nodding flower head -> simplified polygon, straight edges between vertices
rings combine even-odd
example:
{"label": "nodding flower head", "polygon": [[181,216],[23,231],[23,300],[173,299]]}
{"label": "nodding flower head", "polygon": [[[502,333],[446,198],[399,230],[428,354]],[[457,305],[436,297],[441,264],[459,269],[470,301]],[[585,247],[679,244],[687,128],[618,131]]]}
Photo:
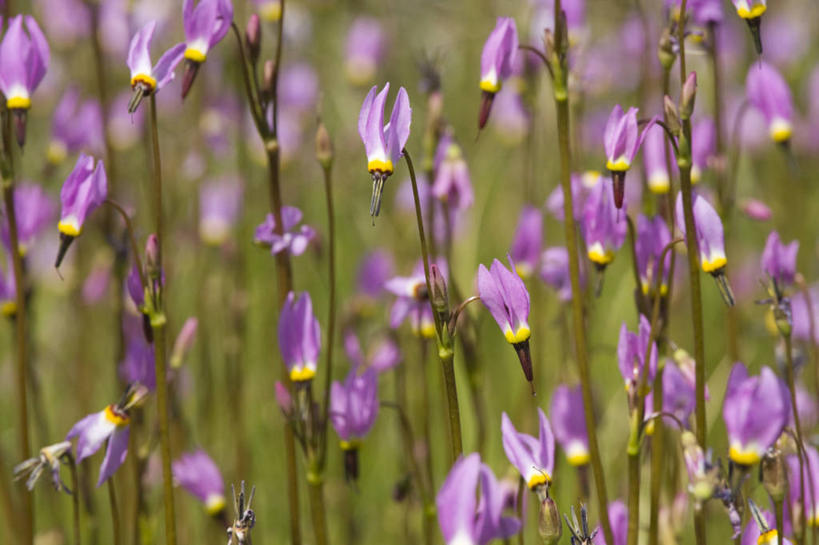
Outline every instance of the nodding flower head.
{"label": "nodding flower head", "polygon": [[80,104],[80,93],[76,87],[69,87],[63,95],[55,110],[52,122],[52,134],[47,153],[47,160],[53,164],[60,164],[68,155],[83,151],[101,151],[103,146],[103,113],[98,101],[91,99],[85,101]]}
{"label": "nodding flower head", "polygon": [[542,484],[547,486],[551,483],[554,465],[554,437],[550,423],[542,410],[538,407],[539,425],[539,437],[537,438],[517,431],[506,413],[502,413],[502,433],[503,445],[507,458],[518,470],[529,488],[533,490]]}
{"label": "nodding flower head", "polygon": [[281,354],[290,376],[290,380],[296,382],[302,382],[310,380],[315,376],[321,344],[319,324],[313,313],[312,302],[309,293],[305,292],[298,294],[290,292],[287,297],[279,318],[278,337]]}
{"label": "nodding flower head", "polygon": [[[650,218],[641,214],[637,218],[637,237],[635,243],[636,263],[640,278],[641,290],[643,294],[647,295],[654,289],[656,280],[660,267],[660,260],[664,249],[671,241],[670,233],[662,216],[657,215]],[[670,266],[671,256],[669,250],[662,265],[663,275],[660,281],[660,294],[664,295],[667,291],[668,287],[667,279],[670,275]]]}
{"label": "nodding flower head", "polygon": [[[0,88],[5,96],[7,108],[11,110],[28,110],[31,105],[31,95],[42,80],[46,72],[50,59],[50,51],[44,35],[33,17],[19,15],[10,19],[8,28],[5,35],[0,43]],[[28,35],[23,29],[24,20]]]}
{"label": "nodding flower head", "polygon": [[[666,160],[666,136],[661,126],[656,126],[644,132],[646,135],[643,147],[643,161],[647,178],[648,186],[652,193],[659,194],[665,194],[669,192],[670,188],[670,179],[668,167]],[[668,144],[669,157],[672,164],[675,164],[673,153],[673,148]]]}
{"label": "nodding flower head", "polygon": [[172,80],[174,76],[174,70],[182,59],[186,48],[185,43],[179,43],[167,50],[160,58],[156,65],[152,65],[150,53],[150,46],[156,26],[156,21],[150,21],[134,35],[130,43],[127,61],[131,77],[130,82],[135,91],[134,97],[129,104],[129,113],[135,112],[142,98],[156,92]]}
{"label": "nodding flower head", "polygon": [[[787,457],[789,490],[789,507],[793,513],[799,505],[806,514],[808,525],[812,527],[819,526],[819,453],[815,447],[805,445],[805,451],[806,455],[804,463],[800,464],[799,456],[794,454]],[[800,489],[800,467],[803,473],[805,491]]]}
{"label": "nodding flower head", "polygon": [[741,363],[735,363],[728,380],[723,407],[723,416],[729,440],[729,456],[732,461],[743,466],[749,466],[757,463],[779,437],[788,422],[790,411],[789,394],[786,386],[769,367],[764,366],[758,376],[749,376],[746,367]]}
{"label": "nodding flower head", "polygon": [[540,209],[531,205],[525,205],[522,210],[510,251],[510,256],[516,264],[516,272],[524,279],[528,279],[536,272],[540,257],[542,245],[543,218]]}
{"label": "nodding flower head", "polygon": [[473,453],[457,460],[449,472],[436,497],[436,502],[439,525],[446,545],[485,545],[494,539],[505,539],[520,531],[521,525],[518,519],[501,515],[505,506],[505,497],[501,486],[490,468],[482,463],[478,453]]}
{"label": "nodding flower head", "polygon": [[231,0],[200,0],[194,8],[194,0],[185,0],[183,6],[183,24],[186,40],[184,52],[184,57],[186,61],[184,79],[182,89],[182,98],[186,96],[192,85],[200,64],[205,62],[209,50],[222,40],[229,30],[233,20],[233,8]]}
{"label": "nodding flower head", "polygon": [[378,413],[379,406],[378,393],[378,374],[375,368],[369,368],[360,374],[355,366],[350,371],[343,382],[334,381],[331,387],[329,416],[334,429],[339,437],[342,450],[352,450],[357,448],[363,438],[369,433],[373,426]]}
{"label": "nodding flower head", "polygon": [[793,134],[793,101],[790,89],[781,74],[771,65],[763,61],[759,61],[750,67],[746,79],[746,94],[748,102],[762,114],[766,121],[771,139],[777,143],[787,143]]}
{"label": "nodding flower head", "polygon": [[207,513],[212,516],[217,516],[224,511],[226,504],[223,479],[219,468],[204,450],[200,449],[189,453],[182,454],[172,465],[173,477],[177,484],[204,503]]}
{"label": "nodding flower head", "polygon": [[[395,329],[409,316],[412,330],[415,335],[426,338],[434,338],[436,333],[423,267],[423,263],[419,261],[414,268],[411,276],[391,278],[384,283],[384,289],[398,297],[390,309],[390,327]],[[446,262],[438,257],[434,262],[445,278],[448,270]]]}
{"label": "nodding flower head", "polygon": [[55,264],[58,268],[72,241],[81,234],[87,215],[101,205],[107,197],[107,178],[102,161],[97,161],[92,157],[81,154],[74,168],[65,181],[61,190],[60,197],[62,205],[61,217],[58,224],[61,243]]}
{"label": "nodding flower head", "polygon": [[613,261],[616,252],[622,245],[625,239],[627,223],[616,206],[612,193],[604,183],[598,183],[590,191],[585,203],[583,214],[583,234],[586,242],[588,258],[599,268],[603,268]]}
{"label": "nodding flower head", "polygon": [[440,140],[435,157],[435,177],[432,188],[433,195],[454,210],[463,210],[471,206],[474,199],[468,166],[464,157],[462,148],[448,132]]}
{"label": "nodding flower head", "polygon": [[479,115],[479,129],[483,128],[488,120],[495,94],[500,91],[504,80],[511,75],[514,61],[517,54],[518,44],[518,37],[516,25],[512,18],[499,17],[494,28],[485,42],[481,57],[481,71],[480,88],[483,94],[481,109]]}
{"label": "nodding flower head", "polygon": [[788,244],[783,244],[777,231],[772,231],[768,236],[765,247],[762,254],[761,261],[762,269],[774,284],[775,290],[780,295],[784,288],[791,284],[794,280],[796,272],[796,261],[799,248],[799,241],[795,240]]}
{"label": "nodding flower head", "polygon": [[298,230],[294,229],[302,219],[302,213],[297,207],[285,206],[281,208],[281,215],[283,227],[283,232],[280,236],[276,231],[276,222],[273,214],[267,214],[263,223],[256,227],[253,241],[258,245],[270,247],[272,255],[285,251],[294,256],[302,255],[306,250],[309,244],[316,236],[315,230],[307,225],[302,225]]}
{"label": "nodding flower head", "polygon": [[579,384],[573,388],[566,385],[560,385],[554,391],[550,407],[550,412],[555,437],[560,444],[570,465],[575,466],[581,466],[589,463],[590,457],[581,388]]}
{"label": "nodding flower head", "polygon": [[[723,227],[719,216],[710,203],[702,197],[697,194],[694,198],[693,209],[694,221],[696,229],[696,237],[702,271],[716,275],[723,273],[727,261],[724,245]],[[682,199],[682,194],[678,193],[676,204],[676,224],[685,235],[685,228]]]}
{"label": "nodding flower head", "polygon": [[607,160],[607,169],[611,172],[614,188],[614,198],[617,209],[622,208],[624,193],[625,172],[629,170],[638,151],[649,130],[658,121],[656,116],[652,118],[640,129],[637,117],[638,108],[631,107],[625,114],[619,103],[613,109],[606,124],[604,132],[604,144]]}
{"label": "nodding flower head", "polygon": [[384,124],[384,111],[390,84],[386,83],[382,91],[377,93],[377,86],[373,86],[364,100],[359,115],[358,130],[365,147],[367,158],[367,168],[372,176],[373,188],[370,209],[371,216],[379,216],[383,186],[386,179],[393,173],[395,165],[399,160],[410,133],[411,111],[407,91],[401,86],[395,100],[389,123]]}

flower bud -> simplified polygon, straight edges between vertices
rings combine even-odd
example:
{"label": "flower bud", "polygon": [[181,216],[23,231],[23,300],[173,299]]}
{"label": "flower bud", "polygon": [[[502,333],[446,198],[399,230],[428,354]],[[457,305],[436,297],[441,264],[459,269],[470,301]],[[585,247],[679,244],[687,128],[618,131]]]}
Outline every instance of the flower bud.
{"label": "flower bud", "polygon": [[333,160],[333,145],[329,134],[323,122],[319,121],[317,130],[315,143],[316,149],[316,157],[318,161],[324,169],[329,169]]}
{"label": "flower bud", "polygon": [[194,317],[189,317],[186,321],[180,331],[174,343],[170,361],[171,368],[177,368],[181,366],[185,357],[190,350],[195,339],[198,326],[198,320]]}
{"label": "flower bud", "polygon": [[669,70],[674,63],[677,55],[674,51],[670,28],[665,28],[660,38],[658,49],[658,57],[662,66],[665,70]]}
{"label": "flower bud", "polygon": [[760,471],[762,483],[766,490],[770,495],[774,502],[781,502],[785,497],[787,481],[786,478],[786,469],[782,452],[776,449],[770,449],[762,459]]}
{"label": "flower bud", "polygon": [[690,119],[694,109],[696,94],[697,83],[696,72],[692,71],[687,78],[682,88],[680,104],[680,115],[681,119],[686,120]]}
{"label": "flower bud", "polygon": [[248,51],[251,64],[255,66],[259,59],[261,43],[260,20],[258,14],[254,13],[249,18],[246,26],[245,35],[245,43]]}
{"label": "flower bud", "polygon": [[444,314],[448,313],[448,294],[446,282],[439,268],[436,264],[432,264],[430,268],[431,300],[432,305],[436,312],[440,314]]}
{"label": "flower bud", "polygon": [[562,535],[562,522],[559,511],[555,502],[552,498],[547,496],[540,504],[538,524],[538,531],[543,543],[547,545],[558,543]]}
{"label": "flower bud", "polygon": [[678,111],[676,106],[670,97],[667,94],[664,98],[664,111],[665,121],[670,131],[675,134],[679,134],[681,127]]}
{"label": "flower bud", "polygon": [[273,60],[268,60],[264,62],[262,83],[260,91],[262,96],[261,98],[266,102],[270,100],[273,96],[274,91],[273,87],[274,83],[275,63]]}
{"label": "flower bud", "polygon": [[159,246],[157,234],[150,234],[147,239],[145,249],[145,265],[146,271],[151,278],[158,278],[160,274],[159,267]]}

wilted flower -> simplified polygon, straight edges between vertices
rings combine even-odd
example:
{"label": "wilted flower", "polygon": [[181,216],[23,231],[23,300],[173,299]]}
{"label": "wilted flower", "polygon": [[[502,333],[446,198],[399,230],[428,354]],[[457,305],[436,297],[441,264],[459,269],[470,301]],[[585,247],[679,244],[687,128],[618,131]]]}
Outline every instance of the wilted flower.
{"label": "wilted flower", "polygon": [[582,395],[580,384],[572,388],[566,385],[560,385],[554,390],[550,408],[550,413],[555,437],[564,451],[570,466],[581,466],[587,464],[590,458]]}
{"label": "wilted flower", "polygon": [[[515,518],[502,516],[504,505],[502,492],[496,479],[490,468],[482,463],[477,452],[457,460],[447,476],[436,497],[436,503],[439,523],[446,545],[485,545],[495,538],[507,538],[517,533],[521,527],[520,521]],[[480,486],[480,491],[476,498],[476,491]]]}
{"label": "wilted flower", "polygon": [[48,160],[53,164],[60,164],[68,155],[83,151],[99,152],[103,148],[103,114],[99,102],[93,99],[89,99],[79,104],[79,90],[75,87],[70,87],[63,95],[55,110],[52,122],[52,134],[47,153]]}
{"label": "wilted flower", "polygon": [[199,202],[200,209],[199,220],[199,231],[201,239],[208,245],[218,246],[223,244],[227,241],[239,215],[242,202],[242,186],[238,179],[227,177],[205,183],[201,186]]}
{"label": "wilted flower", "polygon": [[73,170],[63,184],[60,195],[62,206],[61,218],[58,224],[61,243],[55,266],[59,266],[68,248],[73,240],[81,234],[83,225],[87,215],[102,204],[107,196],[107,178],[102,160],[98,162],[92,157],[81,154],[78,159]]}
{"label": "wilted flower", "polygon": [[462,210],[471,206],[474,200],[468,167],[463,155],[463,150],[447,132],[440,140],[435,156],[435,177],[432,189],[433,195],[449,206],[451,210]]}
{"label": "wilted flower", "polygon": [[[632,403],[632,397],[638,394],[636,389],[644,375],[647,389],[652,383],[657,370],[657,347],[655,342],[651,340],[651,325],[647,318],[641,314],[639,320],[639,329],[637,334],[628,330],[625,321],[621,326],[617,351],[619,369],[625,382],[626,388],[629,393],[629,402]],[[651,351],[647,351],[649,343],[651,341]],[[645,362],[647,353],[649,361]]]}
{"label": "wilted flower", "polygon": [[749,68],[746,80],[746,93],[748,102],[755,108],[762,113],[767,123],[770,137],[775,143],[785,143],[790,140],[793,130],[793,101],[790,90],[785,80],[773,66],[761,60]]}
{"label": "wilted flower", "polygon": [[156,21],[150,21],[132,38],[129,48],[127,63],[131,74],[131,86],[135,91],[128,108],[129,113],[135,112],[142,98],[156,92],[172,80],[174,76],[174,70],[182,59],[186,49],[185,43],[179,43],[167,50],[160,58],[156,65],[151,65],[150,46],[156,26]]}
{"label": "wilted flower", "polygon": [[[727,260],[724,247],[723,228],[720,217],[708,201],[699,195],[694,195],[693,212],[696,231],[696,240],[699,251],[700,262],[704,273],[719,274],[724,271]],[[682,192],[677,195],[676,206],[676,223],[679,229],[685,234],[685,224],[683,211]]]}
{"label": "wilted flower", "polygon": [[583,217],[583,233],[586,243],[588,258],[599,268],[604,268],[614,259],[615,253],[622,245],[625,240],[627,225],[625,218],[621,218],[620,213],[612,196],[612,192],[603,183],[598,183],[591,189],[584,206]]}
{"label": "wilted flower", "polygon": [[[564,303],[570,301],[572,297],[572,291],[568,253],[565,247],[552,247],[545,249],[541,257],[541,265],[540,276],[542,280],[556,290],[559,299]],[[585,285],[585,270],[581,264],[580,273],[580,286],[582,290]]]}
{"label": "wilted flower", "polygon": [[267,214],[263,223],[256,228],[254,238],[256,244],[270,247],[272,255],[286,251],[295,256],[301,255],[306,249],[309,243],[314,239],[316,234],[314,229],[307,225],[302,225],[298,231],[293,230],[302,219],[302,213],[297,207],[285,206],[281,208],[281,214],[283,226],[283,232],[280,236],[275,229],[275,216],[271,213]]}
{"label": "wilted flower", "polygon": [[358,369],[353,366],[343,383],[334,381],[331,387],[329,415],[333,426],[340,439],[342,450],[356,450],[362,439],[367,435],[374,425],[379,410],[378,389],[378,375],[375,369],[370,368],[359,374]]}
{"label": "wilted flower", "polygon": [[495,94],[501,90],[503,80],[510,76],[518,47],[518,38],[516,25],[512,18],[499,17],[493,30],[485,42],[481,57],[481,73],[480,88],[482,92],[482,103],[478,122],[480,130],[486,125],[491,109]]}
{"label": "wilted flower", "polygon": [[209,515],[214,516],[219,514],[225,509],[224,482],[219,468],[204,450],[200,449],[189,453],[182,454],[172,465],[173,477],[176,483],[205,504],[205,509]]}
{"label": "wilted flower", "polygon": [[787,423],[790,412],[789,394],[787,388],[768,366],[762,368],[759,376],[749,376],[743,363],[736,363],[733,368],[729,377],[723,407],[723,415],[730,444],[729,457],[737,464],[748,466],[758,462],[766,451],[777,439]]}
{"label": "wilted flower", "polygon": [[51,445],[42,448],[37,456],[24,461],[14,467],[13,472],[15,481],[20,479],[27,475],[26,486],[29,491],[33,490],[36,483],[44,470],[49,469],[52,477],[52,482],[56,490],[71,493],[60,477],[60,467],[63,462],[71,458],[71,449],[72,445],[68,440]]}
{"label": "wilted flower", "polygon": [[311,380],[316,374],[318,359],[321,343],[321,336],[319,324],[313,313],[311,297],[308,292],[296,293],[290,292],[280,313],[278,331],[279,347],[285,364],[288,370],[291,381],[300,382]]}
{"label": "wilted flower", "polygon": [[605,151],[607,158],[607,168],[611,172],[614,190],[614,202],[618,209],[622,208],[624,193],[625,174],[629,169],[649,129],[658,121],[656,116],[643,125],[642,131],[638,124],[637,116],[638,108],[631,107],[625,114],[619,104],[613,108],[605,127],[604,138]]}
{"label": "wilted flower", "polygon": [[[657,274],[660,267],[660,259],[665,248],[671,241],[670,233],[664,219],[659,214],[650,218],[641,214],[637,217],[637,237],[635,243],[635,248],[637,267],[640,276],[641,290],[643,294],[648,295],[654,288]],[[670,252],[668,252],[663,263],[663,276],[660,281],[660,293],[664,295],[668,288],[667,280],[670,275]]]}
{"label": "wilted flower", "polygon": [[541,251],[543,234],[543,218],[540,209],[531,205],[525,205],[522,210],[510,251],[510,256],[516,265],[516,272],[524,279],[528,279],[537,269]]}
{"label": "wilted flower", "polygon": [[531,384],[533,380],[533,372],[529,346],[529,339],[531,335],[531,330],[528,323],[530,304],[529,294],[520,276],[514,272],[516,268],[511,258],[507,256],[512,270],[508,269],[496,258],[488,270],[483,264],[479,265],[477,284],[479,295],[483,304],[490,312],[509,343],[513,345],[519,357],[523,371],[527,380]]}
{"label": "wilted flower", "polygon": [[761,265],[763,270],[773,283],[777,294],[781,294],[786,287],[793,282],[796,271],[796,261],[799,248],[799,241],[795,240],[785,246],[782,242],[777,231],[772,231],[767,238],[766,244],[761,257]]}
{"label": "wilted flower", "polygon": [[383,60],[386,49],[386,36],[381,24],[377,19],[361,15],[354,20],[347,34],[345,53],[346,51],[345,71],[349,80],[357,85],[363,85],[370,81],[374,78],[377,69]]}
{"label": "wilted flower", "polygon": [[186,96],[192,85],[200,64],[205,62],[209,50],[222,40],[227,33],[233,21],[233,8],[231,0],[200,0],[194,8],[194,0],[185,0],[183,4],[183,24],[186,40],[186,48],[183,53],[186,61],[184,79],[182,89],[182,98]]}
{"label": "wilted flower", "polygon": [[[53,220],[55,205],[51,198],[40,185],[29,183],[21,183],[14,188],[14,203],[17,228],[18,248],[21,255],[25,255],[37,236],[44,226]],[[7,249],[11,250],[11,240],[9,230],[8,215],[0,225],[0,235]]]}
{"label": "wilted flower", "polygon": [[[50,50],[45,37],[33,17],[18,15],[9,19],[9,25],[0,45],[0,87],[6,100],[6,106],[14,115],[17,141],[20,146],[24,145],[25,135],[26,112],[31,107],[31,95],[44,77],[50,60]],[[23,30],[24,18],[28,36]]]}
{"label": "wilted flower", "polygon": [[395,165],[400,158],[409,136],[411,119],[411,110],[407,93],[403,87],[400,88],[396,97],[389,123],[385,125],[383,120],[385,105],[390,84],[386,83],[382,91],[376,94],[377,86],[373,86],[362,104],[358,124],[359,134],[365,146],[368,170],[372,176],[373,188],[370,209],[371,216],[379,216],[383,186],[386,179],[393,173]]}
{"label": "wilted flower", "polygon": [[508,459],[518,470],[529,488],[533,490],[538,486],[543,485],[547,486],[551,483],[554,465],[554,438],[549,421],[542,410],[538,407],[539,425],[539,437],[535,438],[526,434],[517,431],[506,413],[502,413],[502,434],[504,450]]}

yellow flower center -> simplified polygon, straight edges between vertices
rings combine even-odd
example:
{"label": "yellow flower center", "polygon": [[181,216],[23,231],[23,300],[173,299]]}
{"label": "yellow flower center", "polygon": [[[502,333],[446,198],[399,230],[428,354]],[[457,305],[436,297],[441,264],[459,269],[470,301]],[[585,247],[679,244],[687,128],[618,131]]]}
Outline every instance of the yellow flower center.
{"label": "yellow flower center", "polygon": [[217,515],[225,508],[226,502],[224,496],[217,494],[212,494],[207,497],[205,504],[205,509],[208,515],[213,516]]}
{"label": "yellow flower center", "polygon": [[767,531],[761,534],[757,540],[758,545],[774,544],[778,543],[778,532],[775,528]]}
{"label": "yellow flower center", "polygon": [[69,236],[76,237],[81,234],[81,227],[76,220],[75,216],[70,216],[66,218],[59,221],[58,226],[58,230],[59,232]]}
{"label": "yellow flower center", "polygon": [[194,62],[201,63],[205,62],[207,55],[196,49],[188,47],[185,51],[184,58],[190,60]]}
{"label": "yellow flower center", "polygon": [[612,262],[614,258],[614,252],[606,249],[598,242],[596,242],[590,246],[587,251],[589,259],[593,262],[602,265],[606,265]]}
{"label": "yellow flower center", "polygon": [[529,339],[531,334],[530,327],[529,329],[528,324],[524,324],[518,327],[517,331],[514,331],[510,328],[506,329],[504,333],[506,340],[511,344],[516,344],[521,343]]}
{"label": "yellow flower center", "polygon": [[729,452],[729,458],[738,464],[748,466],[752,465],[758,462],[761,458],[759,454],[755,450],[743,448],[741,445],[731,445]]}
{"label": "yellow flower center", "polygon": [[707,259],[702,259],[702,268],[704,272],[711,273],[718,270],[726,265],[727,261],[726,256],[714,256],[711,260]]}
{"label": "yellow flower center", "polygon": [[393,164],[391,160],[374,159],[369,161],[367,167],[369,172],[380,172],[386,174],[391,174],[393,171]]}
{"label": "yellow flower center", "polygon": [[3,315],[8,317],[16,314],[17,306],[15,301],[4,301],[0,307],[0,312]]}
{"label": "yellow flower center", "polygon": [[348,440],[350,441],[341,440],[339,444],[342,451],[347,451],[354,450],[360,447],[360,442],[355,440]]}
{"label": "yellow flower center", "polygon": [[737,12],[740,17],[746,19],[753,19],[758,17],[764,14],[767,8],[765,4],[757,4],[752,7],[748,6],[747,2],[741,2],[737,7]]}
{"label": "yellow flower center", "polygon": [[30,108],[31,104],[30,98],[21,96],[12,96],[7,98],[7,108],[12,109],[21,109],[26,110]]}
{"label": "yellow flower center", "polygon": [[135,74],[131,79],[131,84],[132,88],[140,83],[147,87],[149,92],[153,91],[156,87],[156,80],[152,76],[145,74]]}
{"label": "yellow flower center", "polygon": [[129,424],[130,419],[127,414],[123,413],[113,405],[108,405],[104,411],[106,420],[112,423],[118,427],[125,426]]}
{"label": "yellow flower center", "polygon": [[289,375],[291,381],[296,382],[301,382],[305,381],[310,380],[315,377],[316,372],[311,368],[305,365],[306,366],[296,366],[291,369]]}
{"label": "yellow flower center", "polygon": [[551,478],[549,474],[544,471],[534,475],[528,480],[527,484],[530,489],[532,489],[541,484],[546,484],[551,482]]}
{"label": "yellow flower center", "polygon": [[607,167],[609,171],[624,172],[630,169],[630,161],[624,156],[622,156],[614,161],[609,159],[607,162]]}

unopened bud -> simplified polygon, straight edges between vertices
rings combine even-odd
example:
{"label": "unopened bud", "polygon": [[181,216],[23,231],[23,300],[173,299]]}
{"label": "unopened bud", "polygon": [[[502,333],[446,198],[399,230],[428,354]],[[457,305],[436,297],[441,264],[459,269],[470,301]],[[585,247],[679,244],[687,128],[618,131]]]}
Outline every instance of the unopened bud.
{"label": "unopened bud", "polygon": [[186,321],[180,331],[174,343],[170,361],[171,368],[177,368],[181,366],[185,357],[190,350],[195,339],[198,326],[198,320],[194,317],[189,317]]}
{"label": "unopened bud", "polygon": [[680,104],[680,115],[681,119],[686,120],[690,119],[694,109],[696,95],[697,83],[696,72],[692,71],[687,78],[682,88]]}
{"label": "unopened bud", "polygon": [[145,265],[146,271],[151,278],[157,278],[160,274],[159,267],[160,269],[159,258],[159,246],[157,234],[150,234],[147,239],[145,249]]}
{"label": "unopened bud", "polygon": [[245,33],[245,42],[248,52],[251,64],[255,66],[259,58],[261,46],[261,41],[260,20],[257,14],[254,13],[250,15],[247,23]]}
{"label": "unopened bud", "polygon": [[323,122],[319,121],[318,127],[316,133],[316,138],[315,142],[316,148],[316,158],[323,168],[327,169],[331,166],[333,159],[333,148],[330,136]]}
{"label": "unopened bud", "polygon": [[432,306],[438,314],[443,314],[448,312],[448,293],[446,281],[439,268],[436,264],[432,264],[430,268],[431,300]]}
{"label": "unopened bud", "polygon": [[268,101],[273,97],[274,91],[274,84],[275,62],[272,60],[268,60],[264,62],[263,71],[263,75],[261,89],[261,93],[263,101]]}
{"label": "unopened bud", "polygon": [[562,522],[558,508],[555,502],[552,498],[547,496],[541,503],[539,511],[538,526],[538,531],[543,543],[547,545],[558,543],[562,535]]}
{"label": "unopened bud", "polygon": [[787,482],[786,479],[786,470],[784,460],[781,451],[773,449],[768,451],[761,461],[761,479],[766,491],[768,492],[774,502],[779,502],[783,500],[785,495]]}
{"label": "unopened bud", "polygon": [[659,40],[658,53],[658,57],[661,64],[665,70],[669,70],[674,64],[676,57],[671,36],[671,32],[670,28],[665,28]]}
{"label": "unopened bud", "polygon": [[664,98],[664,113],[665,121],[670,131],[674,134],[679,134],[681,129],[681,125],[677,108],[672,99],[667,94]]}

